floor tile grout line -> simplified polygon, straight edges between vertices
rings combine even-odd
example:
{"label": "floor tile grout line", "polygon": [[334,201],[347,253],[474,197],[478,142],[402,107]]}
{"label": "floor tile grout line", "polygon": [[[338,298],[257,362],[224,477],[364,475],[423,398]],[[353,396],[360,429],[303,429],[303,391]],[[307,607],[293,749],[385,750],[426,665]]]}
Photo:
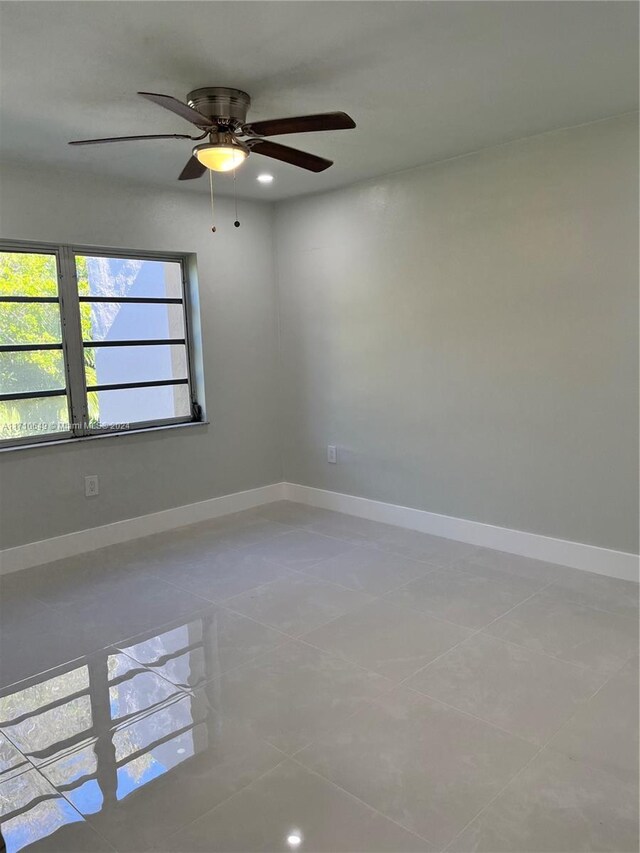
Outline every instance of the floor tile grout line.
{"label": "floor tile grout line", "polygon": [[[571,597],[562,599],[560,597],[558,600],[566,604],[598,612],[606,613],[612,616],[622,619],[632,619],[636,616],[636,620],[639,613],[631,614],[622,613],[595,605],[575,600]],[[560,582],[553,581],[547,586],[560,590],[566,590],[566,587],[562,587]]]}
{"label": "floor tile grout line", "polygon": [[[427,580],[433,572],[429,572],[422,578],[417,578],[406,583],[380,596],[381,600],[389,598],[391,604],[406,608],[416,613],[443,621],[453,625],[475,632],[479,631],[491,624],[495,619],[480,628],[475,628],[468,625],[465,625],[460,622],[454,622],[441,616],[437,615],[432,611],[427,609],[421,608],[410,603],[393,601],[392,596],[416,581]],[[513,606],[517,606],[521,603],[528,599],[523,599]],[[499,618],[510,611],[505,611],[505,613],[500,614]],[[537,594],[538,590],[531,595]],[[509,610],[513,609],[512,606]]]}
{"label": "floor tile grout line", "polygon": [[[34,673],[16,681],[0,687],[0,698],[5,695],[9,688],[16,687],[24,683],[78,661],[83,661],[95,654],[113,648],[120,650],[119,645],[121,643],[128,642],[148,632],[140,631],[132,636],[125,637],[121,640],[117,639],[110,642],[103,646],[98,647],[89,652],[84,653],[67,661],[63,661],[47,669]],[[209,609],[214,602],[203,599],[205,606],[185,614],[177,620],[175,616],[171,620],[162,623],[158,626],[154,626],[153,630],[165,631],[163,630],[179,624],[183,624],[191,618]]]}
{"label": "floor tile grout line", "polygon": [[[507,567],[496,567],[479,563],[474,563],[472,554],[464,557],[457,558],[443,566],[438,566],[437,570],[444,571],[451,569],[468,574],[473,574],[480,570],[486,569],[500,573],[512,579],[519,579],[527,581],[538,581],[534,574],[523,574]],[[634,614],[626,614],[606,608],[568,598],[565,602],[589,609],[598,610],[622,618],[633,618]],[[561,580],[554,579],[545,581],[538,591],[545,590],[549,587],[554,587],[560,590],[567,589]],[[582,575],[601,578],[606,577],[597,573],[574,569],[579,579]],[[562,569],[573,569],[571,567],[545,561],[536,561],[552,566],[556,566]],[[521,556],[494,549],[484,548],[497,553],[515,557]],[[621,578],[607,578],[610,580],[628,583]],[[470,565],[465,565],[465,561],[472,561]],[[638,586],[637,582],[630,581],[633,583]],[[404,556],[408,559],[417,559]]]}
{"label": "floor tile grout line", "polygon": [[[212,605],[223,606],[224,602],[228,601],[240,595],[268,586],[278,580],[286,579],[286,574],[281,577],[273,578],[272,580],[261,583],[254,586],[249,589],[224,599],[212,599],[205,598],[202,594],[192,593]],[[172,581],[165,581],[165,582],[182,591],[191,592],[187,588]]]}
{"label": "floor tile grout line", "polygon": [[[490,626],[506,616],[511,612],[531,599],[545,592],[550,587],[555,586],[553,581],[548,583],[514,605],[506,611],[476,630],[458,623],[449,623],[472,631],[467,640],[479,633],[506,644],[547,657],[553,660],[573,666],[583,671],[598,672],[586,664],[581,664],[552,654],[546,650],[534,649],[511,640],[496,636],[486,631]],[[442,621],[448,621],[434,615],[431,611],[419,610],[407,604],[397,606],[404,606],[416,613],[420,613]],[[418,671],[414,675],[434,663],[438,658],[436,658]],[[621,664],[621,668],[633,657],[633,653]],[[380,597],[382,599],[386,598],[386,594]],[[452,651],[455,646],[447,651]],[[443,652],[440,657],[448,652]],[[608,673],[603,673],[604,677]]]}
{"label": "floor tile grout line", "polygon": [[91,655],[103,650],[110,648],[113,644],[109,644],[99,648],[87,654],[82,654],[79,656],[62,662],[40,672],[37,672],[13,682],[0,686],[0,699],[4,698],[8,695],[7,691],[11,688],[18,687],[23,683],[31,681],[39,676],[54,672],[56,670],[82,661]]}
{"label": "floor tile grout line", "polygon": [[[248,593],[277,581],[286,579],[287,575],[283,575],[250,588],[225,599],[207,599],[200,593],[195,593],[189,588],[181,585],[173,580],[169,580],[160,576],[155,576],[160,580],[175,587],[198,597],[213,604],[221,604],[224,602],[243,594]],[[278,558],[265,557],[263,558],[269,565],[276,565],[288,573],[304,575],[306,577],[312,577],[301,570],[292,568],[288,566],[284,566]],[[313,562],[310,567],[318,565],[327,560],[332,559],[332,557],[325,557]],[[330,584],[343,589],[348,589],[348,588],[330,581],[325,581],[315,578],[319,582]],[[232,552],[236,553],[242,549],[240,548]],[[350,549],[344,553],[349,553]]]}
{"label": "floor tile grout line", "polygon": [[[558,750],[551,745],[556,736],[589,704],[607,687],[612,680],[620,675],[631,659],[629,657],[621,666],[605,678],[605,681],[588,697],[580,701],[575,709],[567,719],[560,725],[556,728],[545,744],[545,748],[548,748],[563,755],[567,754]],[[589,762],[584,761],[581,763],[589,764]]]}
{"label": "floor tile grout line", "polygon": [[[289,529],[275,533],[271,536],[267,536],[255,542],[245,543],[238,545],[230,544],[222,546],[225,547],[232,551],[241,551],[245,549],[260,547],[263,544],[272,541],[281,537],[298,531],[298,528],[293,527],[289,527]],[[213,544],[215,544],[217,540],[213,539]]]}
{"label": "floor tile grout line", "polygon": [[[534,581],[541,583],[540,589],[544,589],[553,582],[543,581],[532,577],[520,575],[505,569],[494,567],[481,565],[461,567],[459,562],[453,562],[445,567],[442,571],[453,571],[464,575],[477,576],[481,575],[482,571],[495,572],[503,576],[503,579],[527,581],[533,583]],[[492,580],[490,577],[486,579]]]}
{"label": "floor tile grout line", "polygon": [[[421,563],[430,563],[430,557],[417,557],[406,555],[392,547],[377,547],[383,545],[385,541],[372,537],[368,540],[362,540],[367,542],[368,546],[384,552],[384,551]],[[336,540],[344,542],[350,542],[354,547],[366,547],[348,538],[312,530],[307,527],[300,528],[301,529],[318,536],[322,536],[328,539]],[[436,538],[444,538],[435,536],[432,534],[425,534],[420,531],[415,531],[410,528],[406,528],[395,525],[390,525],[398,530],[407,530]],[[436,568],[445,569],[454,564],[457,559],[464,559],[464,557],[445,561],[446,564]],[[456,542],[459,540],[447,540]],[[347,515],[343,513],[338,513],[341,515]],[[357,515],[352,517],[359,518]],[[469,546],[473,548],[478,546]]]}
{"label": "floor tile grout line", "polygon": [[[258,662],[261,658],[290,643],[300,643],[313,649],[336,659],[339,659],[354,666],[358,669],[363,671],[378,678],[386,678],[387,682],[392,680],[355,662],[342,658],[338,655],[320,647],[314,645],[305,641],[300,637],[286,633],[280,629],[267,624],[227,606],[223,603],[219,602],[210,602],[217,607],[226,611],[231,614],[248,620],[264,628],[274,631],[282,636],[282,641],[271,648],[261,652],[244,662],[235,666],[204,682],[196,688],[181,688],[188,691],[199,690],[210,684],[218,679],[238,670]],[[114,647],[126,654],[116,643],[104,648]],[[135,661],[140,665],[148,667],[148,665]],[[175,620],[167,625],[176,624]],[[175,686],[174,682],[168,682]],[[323,626],[330,623],[323,623]],[[194,616],[202,611],[198,611]]]}
{"label": "floor tile grout line", "polygon": [[[573,666],[583,671],[597,672],[590,667],[552,655],[550,653],[519,644],[511,640],[504,639],[485,632],[488,627],[505,616],[510,612],[538,594],[540,592],[547,588],[546,586],[516,604],[510,609],[482,627],[473,631],[469,636],[431,661],[411,676],[403,680],[402,684],[433,664],[440,658],[452,651],[460,645],[478,634],[482,634],[490,638],[511,646],[525,650],[548,658],[555,661]],[[629,657],[621,666],[620,668],[627,664]]]}
{"label": "floor tile grout line", "polygon": [[[218,601],[203,600],[207,605],[185,616],[184,621],[173,619],[153,629],[161,632],[167,628],[178,626],[208,611],[213,607],[218,607],[234,615],[247,619],[263,627],[277,632],[282,635],[283,641],[272,648],[260,653],[251,659],[240,664],[208,681],[204,682],[196,689],[200,689],[218,678],[252,663],[261,657],[291,641],[300,642],[316,650],[335,658],[340,658],[340,656],[307,642],[296,636],[292,635],[227,606],[225,602],[230,600]],[[129,643],[143,637],[147,632],[143,631],[122,640],[116,640],[91,652],[61,663],[42,672],[31,675],[5,686],[0,689],[1,693],[11,687],[18,687],[24,682],[30,681],[38,676],[58,669],[65,666],[69,663],[79,662],[102,651],[112,648],[125,654],[136,663],[158,675],[146,665],[139,662],[126,653],[121,646],[125,643]],[[346,662],[351,663],[358,668],[378,677],[384,677],[362,665],[342,659]],[[162,676],[158,676],[174,686],[180,687]],[[187,692],[192,688],[181,688]],[[272,582],[268,582],[260,586],[265,586]],[[365,602],[364,606],[371,602]]]}
{"label": "floor tile grout line", "polygon": [[[398,687],[434,663],[440,658],[477,634],[483,634],[486,628],[506,615],[553,584],[549,582],[480,628],[476,629],[444,619],[428,611],[417,610],[409,605],[389,602],[401,609],[405,607],[412,612],[458,628],[470,631],[469,635],[450,648],[443,652],[427,664],[397,683]],[[281,631],[290,639],[302,642],[318,650],[353,664],[378,676],[393,680],[388,676],[366,667],[350,658],[344,656],[334,650],[325,648],[312,643],[305,639],[306,634],[296,636],[287,634],[280,629],[242,613],[232,608],[226,607],[232,612],[252,619],[262,626]],[[582,671],[594,671],[589,667],[552,655],[545,651],[535,650],[512,641],[496,637],[487,633],[486,636],[511,646],[522,649],[577,668]],[[356,613],[361,609],[374,603],[383,601],[389,593],[385,593],[379,596],[373,596],[371,600],[312,629],[308,633],[324,628],[338,620]],[[223,602],[219,602],[219,606],[226,606],[231,599],[227,599]],[[401,586],[388,592],[393,592],[407,585],[403,583]],[[266,586],[272,582],[268,582],[262,586]],[[299,570],[290,570],[301,573]]]}
{"label": "floor tile grout line", "polygon": [[[119,547],[139,540],[133,539],[120,543],[114,543],[102,547],[93,551],[88,551],[77,554],[31,567],[31,569],[41,570],[48,564],[62,562],[79,557],[85,556],[88,558],[96,552]],[[246,543],[243,545],[226,545],[227,550],[235,552],[244,548],[257,547],[263,543],[299,529],[289,525],[282,525],[291,528],[274,534],[273,536],[266,537],[258,542],[250,543]],[[56,605],[39,596],[37,592],[30,592],[34,598],[51,609],[57,610],[68,605]],[[169,583],[166,579],[159,575],[153,573],[153,571],[143,569],[139,579],[149,579],[160,580]],[[140,539],[154,538],[156,536],[173,532],[171,531],[161,531],[158,533],[152,534],[148,537],[140,537]],[[250,528],[254,524],[258,522],[249,523],[238,529]],[[124,575],[123,580],[126,582],[135,578]],[[214,538],[211,544],[216,544],[216,539]],[[197,522],[194,524],[200,524],[203,522]],[[221,531],[221,537],[225,533]],[[187,528],[192,525],[186,525]]]}
{"label": "floor tile grout line", "polygon": [[[323,578],[319,578],[308,571],[301,569],[293,570],[299,573],[311,578],[333,584],[347,590],[364,593],[373,597],[379,599],[393,592],[397,591],[415,580],[419,580],[435,570],[430,567],[428,571],[408,581],[395,586],[380,593],[370,593],[365,590],[340,584],[336,581],[327,581]],[[313,564],[310,568],[315,568],[335,558],[329,558]],[[420,565],[425,566],[426,564],[419,561],[412,561]],[[349,552],[345,552],[345,555],[338,555],[339,557],[344,556],[348,556]]]}
{"label": "floor tile grout line", "polygon": [[433,841],[420,834],[387,815],[382,812],[333,780],[313,768],[306,765],[293,756],[288,759],[293,762],[306,771],[314,775],[333,786],[344,794],[358,802],[374,813],[397,826],[404,831],[409,833],[429,845],[437,849],[438,845],[434,844]]}
{"label": "floor tile grout line", "polygon": [[[512,646],[555,661],[561,663],[571,666],[583,672],[590,672],[595,675],[600,673],[600,671],[587,664],[583,664],[563,658],[554,655],[547,651],[523,645],[514,641],[485,632],[484,628],[477,632],[488,638],[495,640],[506,645]],[[608,679],[610,673],[604,670],[601,673],[603,677]],[[621,665],[622,668],[633,655],[633,653]]]}
{"label": "floor tile grout line", "polygon": [[[373,597],[381,597],[397,591],[429,574],[436,572],[443,572],[450,568],[455,568],[459,560],[447,561],[446,565],[437,565],[426,558],[421,559],[407,556],[397,552],[389,551],[394,555],[411,561],[423,566],[428,566],[426,573],[420,577],[414,578],[398,586],[386,591],[379,596]],[[369,540],[365,540],[361,543],[355,543],[349,539],[309,530],[305,527],[293,528],[299,531],[306,531],[325,538],[348,543],[353,546],[347,549],[343,554],[327,557],[323,557],[318,560],[314,560],[311,564],[306,567],[308,569],[313,568],[339,556],[346,556],[354,550],[361,548],[375,548],[375,540],[372,544]],[[319,582],[329,583],[344,589],[349,589],[353,591],[359,592],[362,590],[352,590],[352,588],[345,586],[334,581],[328,581],[313,575],[302,568],[294,568],[281,565],[280,561],[276,558],[265,557],[267,562],[277,564],[286,570],[312,577]],[[264,543],[270,542],[294,531],[288,530],[283,533],[279,533],[267,538],[260,542],[241,546],[229,546],[229,549],[236,553],[240,551],[257,548]],[[199,595],[190,589],[160,576],[155,577],[194,595]],[[499,569],[505,576],[518,578],[519,576],[505,570]],[[265,586],[277,580],[281,580],[284,578],[277,578],[273,581],[269,581],[251,589],[256,589],[261,586]],[[539,592],[549,586],[549,581],[540,587]],[[460,569],[455,570],[468,574],[473,574],[473,572]],[[522,577],[523,580],[535,580],[532,578]],[[218,603],[212,599],[205,599],[213,602]],[[488,568],[481,565],[479,568]],[[247,590],[244,592],[250,592],[253,590]],[[237,594],[240,595],[245,594],[242,592]],[[385,550],[381,553],[387,553]],[[363,544],[367,541],[367,545]],[[467,558],[459,558],[461,560]],[[363,594],[371,594],[366,592]]]}
{"label": "floor tile grout line", "polygon": [[74,823],[83,823],[104,842],[105,842],[113,853],[119,853],[113,844],[97,830],[87,819],[67,796],[43,774],[38,766],[33,765],[29,758],[21,752],[20,753],[31,766],[5,779],[0,780],[0,788],[5,784],[21,776],[25,773],[35,771],[39,777],[59,795],[71,808],[74,813],[78,815],[78,820]]}
{"label": "floor tile grout line", "polygon": [[533,597],[538,592],[535,592],[515,605],[503,614],[497,617],[486,625],[481,628],[475,630],[471,629],[472,633],[450,648],[434,658],[434,659],[411,675],[404,679],[398,684],[404,686],[406,682],[413,678],[437,661],[445,655],[459,647],[463,643],[468,641],[478,634],[482,633],[486,627],[506,615],[521,604]]}
{"label": "floor tile grout line", "polygon": [[[251,617],[224,606],[223,602],[219,601],[210,601],[205,599],[207,606],[187,615],[182,619],[174,619],[167,623],[161,626],[161,631],[170,626],[179,627],[187,623],[190,619],[198,617],[212,610],[217,609],[227,610],[237,616],[243,617],[264,627],[281,634],[289,639],[289,636],[280,630],[259,621]],[[135,641],[138,637],[142,637],[149,632],[143,631],[125,640],[128,642]],[[134,642],[134,645],[139,644]],[[110,645],[117,645],[115,643]]]}
{"label": "floor tile grout line", "polygon": [[537,749],[539,744],[531,740],[523,735],[504,728],[496,723],[478,716],[472,712],[459,708],[451,703],[413,687],[402,684],[403,689],[415,694],[417,697],[429,699],[431,701],[444,706],[457,713],[473,719],[496,730],[503,734],[521,741]]}
{"label": "floor tile grout line", "polygon": [[[429,578],[429,576],[437,572],[442,573],[447,573],[451,569],[458,571],[453,564],[445,567],[436,567],[428,572],[422,577],[416,578],[409,581],[396,588],[388,593],[385,593],[383,597],[392,593],[395,593],[407,587],[411,584],[413,584],[422,580],[425,580]],[[544,584],[528,596],[526,597],[528,598],[540,592],[552,584],[549,582],[545,582]],[[414,610],[418,609],[410,605],[404,605]],[[460,572],[461,574],[465,574],[472,575],[472,572]],[[516,579],[532,580],[528,578],[520,578],[517,575]],[[505,616],[508,611],[505,611],[505,614],[500,614]],[[427,611],[419,611],[422,612],[429,612]],[[509,575],[510,578],[514,576]],[[521,601],[517,604],[522,603]],[[495,618],[500,618],[499,616]]]}
{"label": "floor tile grout line", "polygon": [[[184,832],[187,828],[206,816],[216,809],[243,792],[250,786],[269,774],[286,762],[288,757],[283,752],[260,737],[261,741],[271,747],[283,756],[281,760],[234,791],[197,817],[184,824],[169,836],[169,840],[180,832]],[[87,817],[87,823],[91,823]]]}
{"label": "floor tile grout line", "polygon": [[544,750],[545,744],[537,749],[535,753],[525,763],[496,793],[462,828],[456,835],[452,837],[443,850],[448,851],[452,844],[463,835],[466,830],[497,800],[500,796],[526,769]]}
{"label": "floor tile grout line", "polygon": [[[542,654],[555,660],[575,666],[581,669],[594,671],[591,667],[553,655],[547,651],[543,651],[519,644],[512,640],[508,640],[501,638],[489,633],[485,635],[500,640],[505,643]],[[554,582],[550,582],[527,598],[515,605],[503,614],[482,627],[478,632],[485,633],[487,629],[493,624],[508,615],[511,611],[524,604],[531,599],[546,592],[549,588],[554,586]],[[632,652],[621,666],[624,666],[633,655]]]}
{"label": "floor tile grout line", "polygon": [[[157,583],[161,585],[168,586],[179,589],[183,592],[206,603],[213,603],[201,595],[191,590],[173,583],[158,575],[147,575],[136,578],[131,578],[130,582],[140,581]],[[65,610],[80,607],[91,602],[82,600],[68,603],[56,604],[48,603],[41,599],[37,599],[42,603],[59,614],[63,615]]]}
{"label": "floor tile grout line", "polygon": [[[285,571],[311,578],[320,583],[326,583],[344,589],[370,595],[374,598],[380,598],[389,593],[401,588],[411,581],[399,585],[379,595],[347,587],[334,581],[329,581],[323,578],[319,578],[302,568],[295,568],[288,566],[284,566],[278,558],[274,557],[264,557],[265,561],[271,564],[277,565]],[[313,561],[305,567],[308,570],[314,568],[338,557],[347,556],[353,551],[363,546],[355,545],[351,548],[349,548],[341,554],[323,557]],[[221,603],[259,588],[270,584],[278,580],[286,579],[286,575],[281,578],[276,578],[229,597],[228,599],[204,599],[213,603]],[[422,566],[428,566],[427,574],[441,569],[441,567],[423,561],[394,554]],[[170,581],[160,575],[154,576],[161,580],[185,591],[204,598],[200,592],[200,594],[193,592],[190,588],[182,586],[174,581]],[[236,549],[229,549],[236,553],[240,549],[258,547],[257,545],[241,546]],[[278,534],[278,536],[272,537],[267,541],[271,541],[284,534]],[[325,536],[325,538],[335,539],[336,537]],[[343,538],[336,541],[347,542]],[[300,530],[306,530],[306,528],[300,528]],[[418,577],[411,580],[421,579]]]}
{"label": "floor tile grout line", "polygon": [[179,833],[183,833],[186,829],[205,817],[218,808],[222,806],[243,792],[252,785],[258,782],[270,773],[274,771],[288,760],[288,756],[276,747],[272,747],[281,753],[283,757],[280,761],[239,788],[227,796],[197,817],[189,821],[168,836],[168,840],[170,840]]}
{"label": "floor tile grout line", "polygon": [[[412,614],[422,617],[427,617],[437,622],[468,631],[472,634],[476,633],[482,629],[474,629],[459,623],[453,622],[440,616],[435,615],[431,612],[416,609],[407,604],[393,601],[385,601],[390,593],[394,592],[403,587],[398,588],[382,594],[378,596],[371,596],[372,600],[364,603],[363,607],[375,603],[387,603],[392,607],[396,607],[402,610],[406,610]],[[349,611],[318,627],[324,627],[339,619],[349,615]],[[308,633],[317,629],[313,628]]]}
{"label": "floor tile grout line", "polygon": [[[393,682],[394,687],[400,687],[407,680],[423,668],[422,667],[410,676],[404,677],[401,681],[397,681],[392,677],[377,671],[366,666],[334,649],[330,649],[310,642],[306,637],[308,635],[302,635],[294,639],[310,647],[355,666],[381,678]],[[326,628],[342,617],[338,617],[328,622],[309,632],[310,633],[321,628]],[[369,606],[371,602],[363,605],[356,610],[343,615],[348,616],[357,614],[358,610],[363,608]],[[471,634],[449,649],[441,654],[445,654],[450,651],[462,642],[470,638],[474,634]],[[426,666],[428,666],[434,661],[430,661]]]}
{"label": "floor tile grout line", "polygon": [[[288,571],[295,575],[297,575],[306,580],[312,581],[322,586],[334,587],[339,590],[358,593],[365,595],[372,599],[378,598],[369,593],[351,589],[335,582],[317,578],[299,569],[294,569],[287,567]],[[276,578],[258,586],[242,592],[228,598],[224,601],[230,601],[276,583],[280,581],[287,580],[287,575],[280,578]],[[320,565],[326,560],[321,560],[313,565]]]}
{"label": "floor tile grout line", "polygon": [[[235,615],[244,616],[244,618],[250,619],[263,627],[269,628],[272,630],[276,630],[286,638],[286,641],[274,648],[279,648],[289,642],[299,643],[329,656],[333,658],[349,664],[377,678],[383,678],[389,681],[393,680],[376,672],[352,660],[345,658],[334,652],[315,645],[305,640],[303,635],[298,636],[292,635],[275,628],[252,617],[248,616],[230,608],[225,608]],[[334,621],[333,619],[317,627],[324,627]],[[367,602],[357,608],[366,606],[372,602]],[[275,649],[272,649],[260,654],[267,654]],[[247,664],[241,664],[238,668],[245,666]],[[356,612],[355,610],[349,612]]]}
{"label": "floor tile grout line", "polygon": [[4,779],[0,779],[0,787],[4,782],[22,775],[26,772],[30,772],[32,770],[36,770],[40,776],[46,779],[40,771],[38,766],[34,763],[30,757],[22,751],[14,741],[9,736],[6,732],[2,731],[1,733],[10,744],[15,749],[28,765],[11,776]]}
{"label": "floor tile grout line", "polygon": [[[399,823],[333,781],[324,776],[315,770],[305,765],[294,757],[301,749],[292,754],[287,753],[264,739],[259,738],[282,755],[282,760],[275,765],[253,779],[245,785],[234,792],[201,815],[181,827],[169,836],[169,840],[179,833],[183,832],[192,825],[245,791],[252,785],[256,784],[265,777],[287,762],[295,764],[303,770],[317,777],[351,799],[359,803],[375,814],[433,847],[437,847],[433,842]],[[303,749],[315,742],[310,741]]]}
{"label": "floor tile grout line", "polygon": [[[236,615],[251,619],[264,627],[276,630],[285,635],[288,639],[297,641],[326,652],[326,650],[303,639],[307,634],[296,635],[289,634],[280,628],[276,628],[268,623],[262,622],[254,617],[248,616],[240,611],[227,607],[228,611]],[[354,608],[311,629],[305,633],[312,633],[312,631],[325,627],[338,619],[356,612],[374,602],[365,602],[358,605]],[[333,656],[338,657],[334,652]]]}
{"label": "floor tile grout line", "polygon": [[[240,612],[223,604],[218,605],[223,607],[235,615],[242,616],[262,626],[279,632],[285,637],[287,642],[291,642],[300,643],[315,650],[356,667],[356,668],[365,672],[378,678],[383,678],[392,683],[393,680],[357,662],[345,657],[333,651],[314,644],[304,639],[305,634],[297,636],[290,634],[261,621]],[[373,599],[373,601],[365,602],[352,610],[339,616],[334,618],[311,630],[315,630],[325,627],[338,619],[356,612],[361,609],[380,599]],[[273,650],[268,650],[265,654]],[[239,666],[244,666],[247,664],[243,664]]]}
{"label": "floor tile grout line", "polygon": [[[376,599],[382,597],[383,594],[377,594],[368,592],[364,590],[346,586],[333,580],[330,581],[312,574],[308,570],[300,569],[294,569],[295,572],[305,577],[320,583],[327,583],[346,591],[360,593]],[[324,562],[329,562],[332,558],[325,559],[308,568],[314,568],[318,566],[322,566]],[[349,552],[346,552],[344,556],[347,556]]]}
{"label": "floor tile grout line", "polygon": [[[445,850],[449,850],[451,846],[467,829],[472,823],[476,821],[527,768],[545,749],[551,749],[555,752],[550,745],[552,741],[558,733],[578,712],[583,707],[592,700],[605,685],[601,685],[586,699],[581,704],[572,715],[547,738],[539,747],[535,753],[506,783],[494,796],[457,834],[447,845]],[[592,766],[587,762],[581,762],[588,766]],[[562,752],[557,754],[565,755]]]}
{"label": "floor tile grout line", "polygon": [[362,664],[343,656],[335,651],[329,650],[313,644],[303,639],[303,637],[293,638],[293,639],[313,649],[357,668],[379,679],[383,679],[389,682],[393,685],[390,689],[394,689],[398,684],[393,679],[367,667]]}
{"label": "floor tile grout line", "polygon": [[394,549],[390,547],[383,547],[374,541],[369,547],[373,550],[383,553],[420,563],[429,565],[433,571],[445,571],[456,566],[456,559],[447,559],[443,562],[436,562],[434,556],[426,556],[420,557],[408,554],[398,549]]}
{"label": "floor tile grout line", "polygon": [[116,647],[118,652],[128,658],[133,662],[147,671],[150,672],[175,688],[183,695],[179,698],[182,698],[193,695],[193,688],[184,686],[171,681],[156,668],[152,664],[140,662],[124,649]]}
{"label": "floor tile grout line", "polygon": [[[297,639],[273,627],[231,609],[222,607],[222,605],[215,605],[220,609],[226,610],[230,614],[244,618],[256,624],[280,634],[282,639],[272,647],[259,652],[247,660],[219,673],[211,679],[204,681],[196,687],[183,687],[172,682],[152,669],[152,671],[174,686],[179,687],[188,694],[200,690],[222,677],[224,677],[257,661],[263,656],[268,654]],[[118,650],[130,657],[132,656],[118,646]],[[140,665],[151,669],[151,664],[140,664],[140,662],[136,661]]]}
{"label": "floor tile grout line", "polygon": [[[301,528],[295,527],[291,530],[285,532],[287,533],[279,534],[273,537],[269,537],[263,541],[269,541],[282,535],[290,534],[294,532],[306,532],[312,535],[335,541],[346,542],[350,541],[342,537],[336,536],[311,530],[307,527]],[[256,546],[263,543],[254,543]],[[245,547],[254,547],[249,545]],[[353,547],[358,547],[354,545]]]}

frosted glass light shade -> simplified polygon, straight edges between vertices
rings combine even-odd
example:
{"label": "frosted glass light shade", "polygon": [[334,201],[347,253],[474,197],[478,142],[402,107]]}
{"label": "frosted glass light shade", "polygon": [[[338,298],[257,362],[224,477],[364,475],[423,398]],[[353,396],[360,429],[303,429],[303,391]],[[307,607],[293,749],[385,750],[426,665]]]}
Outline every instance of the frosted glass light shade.
{"label": "frosted glass light shade", "polygon": [[208,144],[194,147],[194,154],[202,165],[211,170],[219,172],[225,172],[233,170],[243,162],[247,156],[247,152],[238,145],[220,144]]}

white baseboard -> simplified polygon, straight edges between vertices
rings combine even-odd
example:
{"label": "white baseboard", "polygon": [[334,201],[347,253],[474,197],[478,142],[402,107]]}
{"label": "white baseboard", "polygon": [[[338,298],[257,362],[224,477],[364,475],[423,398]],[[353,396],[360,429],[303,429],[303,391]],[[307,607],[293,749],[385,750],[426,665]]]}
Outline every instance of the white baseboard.
{"label": "white baseboard", "polygon": [[501,527],[358,497],[290,483],[277,483],[211,499],[19,546],[0,551],[0,574],[5,574],[112,545],[244,510],[275,501],[286,499],[472,544],[626,580],[638,581],[639,557],[633,554]]}
{"label": "white baseboard", "polygon": [[289,483],[284,483],[284,495],[286,499],[398,526],[471,544],[626,580],[638,581],[640,559],[638,555],[516,530],[377,501],[355,496]]}
{"label": "white baseboard", "polygon": [[0,551],[0,574],[5,574],[119,543],[211,519],[282,499],[284,495],[284,483],[278,483],[218,497],[80,531],[7,549]]}

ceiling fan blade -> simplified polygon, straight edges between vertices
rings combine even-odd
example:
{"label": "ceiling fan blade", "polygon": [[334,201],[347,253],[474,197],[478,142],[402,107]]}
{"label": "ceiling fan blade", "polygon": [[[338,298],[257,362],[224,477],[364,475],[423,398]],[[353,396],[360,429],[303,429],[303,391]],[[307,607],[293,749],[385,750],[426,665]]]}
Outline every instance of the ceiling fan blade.
{"label": "ceiling fan blade", "polygon": [[216,125],[212,120],[186,104],[171,96],[161,94],[146,92],[138,92],[138,94],[151,101],[180,116],[198,127],[210,127]]}
{"label": "ceiling fan blade", "polygon": [[120,137],[91,139],[70,141],[68,145],[84,145],[99,144],[126,141],[133,141],[153,139],[166,139],[170,138],[181,139],[191,139],[191,136],[184,134],[158,134],[156,135],[139,135]]}
{"label": "ceiling fan blade", "polygon": [[286,146],[266,140],[257,140],[249,145],[251,151],[314,172],[321,172],[333,165],[333,161],[302,151]]}
{"label": "ceiling fan blade", "polygon": [[259,121],[254,123],[246,124],[243,129],[245,133],[263,136],[269,136],[293,133],[298,133],[318,131],[325,131],[356,128],[355,122],[344,111],[303,116]]}
{"label": "ceiling fan blade", "polygon": [[187,163],[180,174],[178,180],[190,180],[199,178],[206,172],[206,167],[194,156],[192,156]]}

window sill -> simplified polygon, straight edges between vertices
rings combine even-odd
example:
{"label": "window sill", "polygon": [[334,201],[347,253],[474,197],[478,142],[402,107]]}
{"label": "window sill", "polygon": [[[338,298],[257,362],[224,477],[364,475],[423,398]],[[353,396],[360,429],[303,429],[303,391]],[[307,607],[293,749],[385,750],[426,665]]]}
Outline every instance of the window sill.
{"label": "window sill", "polygon": [[179,429],[207,426],[211,421],[205,420],[203,421],[191,421],[182,423],[153,426],[116,432],[107,432],[86,436],[44,440],[36,442],[4,446],[0,446],[0,454],[17,451],[33,450],[96,440],[119,439],[134,435],[141,435]]}

